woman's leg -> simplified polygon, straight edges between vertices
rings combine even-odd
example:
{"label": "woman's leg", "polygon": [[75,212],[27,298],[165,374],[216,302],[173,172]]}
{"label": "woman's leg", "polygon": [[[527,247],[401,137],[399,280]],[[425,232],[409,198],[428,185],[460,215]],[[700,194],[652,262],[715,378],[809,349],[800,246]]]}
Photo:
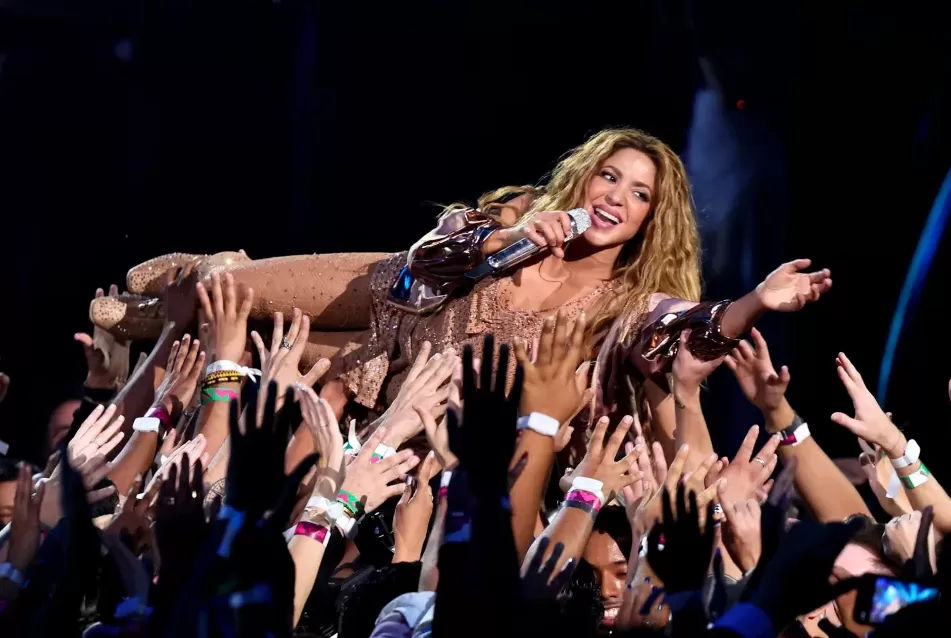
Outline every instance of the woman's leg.
{"label": "woman's leg", "polygon": [[[199,275],[204,278],[215,272],[231,271],[237,282],[252,287],[256,293],[251,319],[269,321],[275,311],[281,311],[288,317],[296,306],[311,318],[312,326],[315,330],[344,331],[363,330],[369,326],[371,301],[369,279],[373,264],[390,255],[386,253],[346,253],[283,257],[251,261],[242,253],[221,253],[206,258],[199,267]],[[187,263],[192,256],[179,253],[152,259],[130,270],[127,281],[136,290],[149,291],[152,296],[127,295],[95,299],[90,309],[90,318],[94,324],[121,338],[136,340],[156,339],[160,333],[164,312],[161,297],[164,292],[164,274],[167,269]]]}
{"label": "woman's leg", "polygon": [[235,264],[227,269],[239,284],[250,286],[256,292],[251,314],[252,319],[269,320],[275,312],[281,312],[288,318],[295,307],[310,317],[313,330],[363,330],[370,326],[371,295],[369,287],[370,275],[373,265],[390,255],[386,253],[339,253],[284,257],[258,260],[244,264]]}

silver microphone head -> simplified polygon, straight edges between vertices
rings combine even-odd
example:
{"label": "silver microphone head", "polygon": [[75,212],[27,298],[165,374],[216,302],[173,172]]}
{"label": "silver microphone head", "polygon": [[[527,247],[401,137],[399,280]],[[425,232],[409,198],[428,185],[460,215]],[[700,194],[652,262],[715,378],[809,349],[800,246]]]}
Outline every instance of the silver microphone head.
{"label": "silver microphone head", "polygon": [[577,237],[582,234],[592,226],[591,218],[588,212],[582,208],[577,208],[569,211],[567,213],[571,220],[573,232],[572,231],[571,238]]}

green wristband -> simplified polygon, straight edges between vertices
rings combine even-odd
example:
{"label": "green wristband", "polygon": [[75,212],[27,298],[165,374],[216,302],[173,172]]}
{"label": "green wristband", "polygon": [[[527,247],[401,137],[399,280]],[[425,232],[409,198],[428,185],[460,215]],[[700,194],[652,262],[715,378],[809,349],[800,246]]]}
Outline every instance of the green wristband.
{"label": "green wristband", "polygon": [[907,489],[914,489],[928,481],[930,477],[930,472],[922,462],[919,469],[907,476],[900,477],[900,480],[903,486]]}
{"label": "green wristband", "polygon": [[359,516],[363,508],[362,504],[358,498],[353,494],[345,490],[340,490],[335,499],[340,503],[355,517]]}
{"label": "green wristband", "polygon": [[233,399],[239,399],[239,393],[230,389],[224,389],[217,387],[202,388],[201,401],[202,405],[215,402],[229,402]]}

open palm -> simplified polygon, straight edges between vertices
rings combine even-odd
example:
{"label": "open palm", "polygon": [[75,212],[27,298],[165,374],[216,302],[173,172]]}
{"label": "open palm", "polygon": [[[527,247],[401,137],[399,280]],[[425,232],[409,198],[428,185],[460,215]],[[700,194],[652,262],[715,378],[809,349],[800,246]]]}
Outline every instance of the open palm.
{"label": "open palm", "polygon": [[765,309],[786,312],[794,312],[800,310],[808,303],[817,301],[821,295],[830,289],[832,284],[830,271],[826,269],[810,273],[799,272],[812,264],[810,259],[799,259],[783,264],[769,275],[757,287],[756,292]]}
{"label": "open palm", "polygon": [[739,345],[725,360],[726,366],[734,373],[743,392],[747,399],[765,413],[778,408],[783,399],[790,380],[790,375],[787,367],[783,365],[778,373],[772,363],[766,342],[762,334],[754,327],[751,332],[755,347],[746,341],[741,341]]}

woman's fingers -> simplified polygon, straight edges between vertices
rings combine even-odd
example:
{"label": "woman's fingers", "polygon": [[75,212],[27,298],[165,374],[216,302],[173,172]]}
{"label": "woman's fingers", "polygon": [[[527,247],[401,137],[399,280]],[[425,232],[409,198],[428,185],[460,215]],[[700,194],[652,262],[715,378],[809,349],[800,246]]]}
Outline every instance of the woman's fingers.
{"label": "woman's fingers", "polygon": [[700,492],[697,496],[697,507],[703,508],[715,498],[716,498],[720,481],[718,481]]}
{"label": "woman's fingers", "polygon": [[525,237],[531,241],[538,246],[543,247],[543,248],[548,246],[548,241],[539,231],[534,228],[530,227],[526,227],[525,232]]}
{"label": "woman's fingers", "polygon": [[283,313],[279,312],[275,312],[273,315],[273,321],[271,342],[270,349],[270,357],[273,358],[279,353],[283,341],[284,331],[284,320]]}
{"label": "woman's fingers", "polygon": [[838,354],[838,359],[847,373],[851,381],[857,385],[864,387],[864,381],[861,375],[843,351]]}
{"label": "woman's fingers", "polygon": [[775,455],[777,449],[782,439],[781,434],[773,434],[767,441],[759,451],[758,455],[765,460],[770,456]]}
{"label": "woman's fingers", "polygon": [[116,430],[111,437],[106,440],[106,442],[99,446],[99,453],[107,456],[124,440],[124,433],[119,430],[124,419],[120,417],[114,426]]}
{"label": "woman's fingers", "polygon": [[756,425],[752,425],[737,452],[734,458],[748,463],[752,458],[755,445],[759,432],[759,427]]}
{"label": "woman's fingers", "polygon": [[229,271],[224,276],[224,301],[224,311],[228,317],[236,317],[237,313],[237,293],[233,276]]}
{"label": "woman's fingers", "polygon": [[614,460],[633,422],[633,417],[628,415],[623,417],[615,431],[611,436],[604,450],[604,457],[612,461]]}
{"label": "woman's fingers", "polygon": [[702,485],[703,485],[706,477],[710,470],[717,461],[717,454],[714,452],[704,459],[692,475],[695,481]]}
{"label": "woman's fingers", "polygon": [[604,438],[609,422],[609,418],[605,416],[599,419],[595,427],[588,445],[588,450],[594,454],[601,454],[603,448]]}
{"label": "woman's fingers", "polygon": [[740,352],[744,360],[753,361],[756,357],[756,353],[751,344],[745,340],[741,340],[737,348]]}
{"label": "woman's fingers", "polygon": [[[78,448],[85,445],[87,437],[91,440],[92,436],[87,436],[89,432],[99,420],[107,409],[103,404],[96,406],[87,418],[83,422],[77,431],[70,443],[70,447]],[[114,413],[114,406],[109,406],[110,407]]]}
{"label": "woman's fingers", "polygon": [[846,428],[854,434],[863,438],[867,435],[865,427],[863,423],[841,412],[836,412],[831,415],[830,420],[839,425]]}
{"label": "woman's fingers", "polygon": [[303,320],[303,316],[299,308],[294,308],[292,314],[292,321],[286,336],[287,343],[291,345],[292,349],[297,344],[299,333],[300,335]]}
{"label": "woman's fingers", "polygon": [[167,371],[170,372],[177,370],[177,361],[179,352],[181,349],[181,341],[174,341],[169,351],[169,354],[167,362]]}
{"label": "woman's fingers", "polygon": [[215,318],[216,323],[220,322],[225,317],[221,278],[219,273],[213,273],[211,276],[211,297],[212,307],[214,312],[211,316]]}
{"label": "woman's fingers", "polygon": [[[568,321],[567,316],[563,308],[557,311],[553,337],[552,358],[552,362],[564,362],[569,344],[568,341]],[[572,368],[577,367],[575,363]]]}
{"label": "woman's fingers", "polygon": [[215,323],[217,318],[214,312],[207,288],[200,282],[195,284],[198,298],[205,320],[211,323]]}
{"label": "woman's fingers", "polygon": [[542,327],[538,350],[535,356],[535,363],[539,366],[547,366],[552,361],[556,326],[557,320],[555,316],[547,316],[544,321]]}
{"label": "woman's fingers", "polygon": [[420,458],[407,449],[411,453],[409,457],[397,465],[382,473],[381,478],[387,483],[397,479],[403,479],[414,468],[420,463]]}
{"label": "woman's fingers", "polygon": [[422,343],[404,382],[404,384],[411,383],[417,378],[429,361],[432,345],[428,340]]}
{"label": "woman's fingers", "polygon": [[684,467],[689,454],[689,444],[683,443],[677,451],[675,456],[669,467],[666,478],[665,483],[667,490],[673,494],[675,491],[676,485],[682,476]]}

